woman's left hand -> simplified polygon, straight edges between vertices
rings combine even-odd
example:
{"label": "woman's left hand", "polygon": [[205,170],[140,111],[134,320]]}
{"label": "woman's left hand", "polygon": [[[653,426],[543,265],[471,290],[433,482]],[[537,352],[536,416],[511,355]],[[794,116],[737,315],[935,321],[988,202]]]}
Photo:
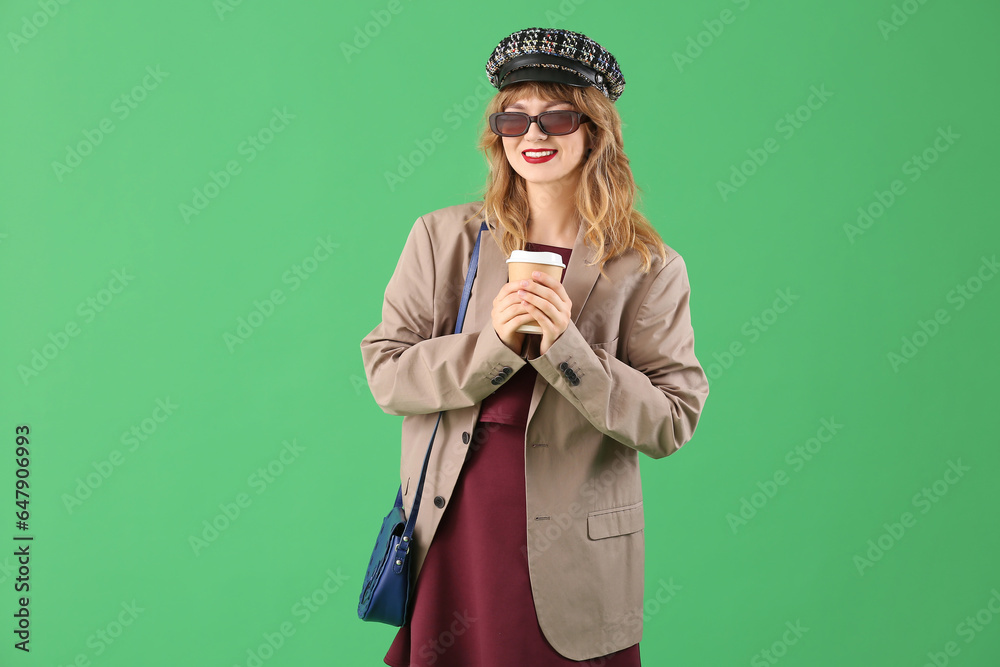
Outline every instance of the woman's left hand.
{"label": "woman's left hand", "polygon": [[543,272],[532,272],[533,281],[527,281],[518,292],[528,313],[532,315],[542,330],[539,354],[545,354],[554,341],[566,330],[570,322],[572,303],[562,283],[557,279]]}

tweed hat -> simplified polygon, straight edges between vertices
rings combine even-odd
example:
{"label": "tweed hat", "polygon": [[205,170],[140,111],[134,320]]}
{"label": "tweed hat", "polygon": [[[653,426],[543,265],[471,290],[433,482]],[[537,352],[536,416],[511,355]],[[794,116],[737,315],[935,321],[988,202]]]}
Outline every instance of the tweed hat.
{"label": "tweed hat", "polygon": [[625,80],[613,55],[593,40],[583,34],[563,29],[527,28],[513,33],[500,41],[486,64],[486,70],[490,83],[499,90],[510,84],[528,80],[557,82],[579,87],[594,86],[614,103],[622,93]]}

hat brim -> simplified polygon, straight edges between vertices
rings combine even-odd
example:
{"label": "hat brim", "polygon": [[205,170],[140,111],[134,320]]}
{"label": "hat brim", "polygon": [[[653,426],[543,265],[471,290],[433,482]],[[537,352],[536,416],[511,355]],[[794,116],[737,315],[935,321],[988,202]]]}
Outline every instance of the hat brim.
{"label": "hat brim", "polygon": [[549,67],[536,67],[528,66],[511,71],[505,76],[498,89],[501,90],[505,87],[512,84],[525,81],[537,81],[559,83],[577,87],[586,87],[592,84],[581,75],[564,69]]}

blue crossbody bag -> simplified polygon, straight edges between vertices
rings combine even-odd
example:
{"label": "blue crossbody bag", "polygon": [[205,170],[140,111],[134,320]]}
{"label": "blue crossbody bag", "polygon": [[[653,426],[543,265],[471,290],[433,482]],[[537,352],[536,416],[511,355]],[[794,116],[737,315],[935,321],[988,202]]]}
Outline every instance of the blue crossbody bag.
{"label": "blue crossbody bag", "polygon": [[[409,519],[405,517],[402,501],[402,487],[399,488],[393,507],[383,520],[367,570],[359,600],[358,615],[361,620],[385,623],[399,628],[408,621],[411,586],[409,553],[433,441],[444,412],[440,412],[426,452]],[[482,233],[488,229],[484,221],[480,228],[472,254],[464,286],[454,333],[461,333],[467,307],[478,265],[479,250]]]}

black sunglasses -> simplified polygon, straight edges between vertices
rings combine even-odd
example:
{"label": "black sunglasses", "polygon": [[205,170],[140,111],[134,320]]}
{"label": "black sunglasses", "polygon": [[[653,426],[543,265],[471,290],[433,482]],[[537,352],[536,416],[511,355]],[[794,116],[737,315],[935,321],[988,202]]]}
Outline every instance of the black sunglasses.
{"label": "black sunglasses", "polygon": [[504,112],[494,113],[489,116],[490,128],[495,134],[506,137],[516,137],[526,134],[532,122],[536,122],[544,135],[557,136],[570,134],[578,130],[580,124],[590,122],[590,118],[581,112],[569,110],[552,110],[543,112],[534,116],[519,112]]}

